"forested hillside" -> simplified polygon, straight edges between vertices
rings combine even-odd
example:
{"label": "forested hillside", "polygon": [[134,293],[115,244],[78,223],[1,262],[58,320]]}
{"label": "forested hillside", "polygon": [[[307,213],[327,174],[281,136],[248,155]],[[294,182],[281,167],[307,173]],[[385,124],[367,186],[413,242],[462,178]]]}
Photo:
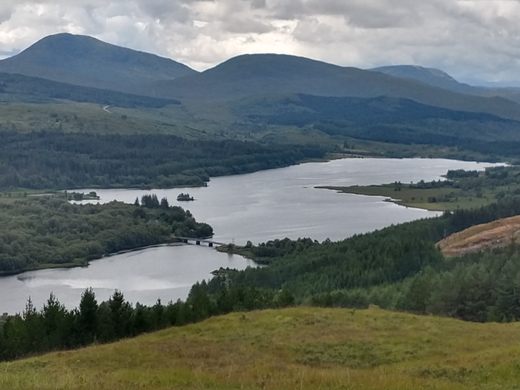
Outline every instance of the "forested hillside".
{"label": "forested hillside", "polygon": [[21,133],[7,132],[1,134],[2,140],[0,147],[0,189],[20,188],[31,189],[61,189],[85,187],[158,187],[165,188],[177,186],[203,185],[213,176],[236,174],[289,165],[308,159],[324,157],[325,149],[317,146],[265,145],[251,142],[229,141],[195,141],[167,135],[112,135],[66,134],[58,132]]}
{"label": "forested hillside", "polygon": [[515,277],[520,271],[516,246],[500,249],[492,253],[480,253],[458,259],[446,260],[436,246],[437,242],[447,235],[474,225],[520,214],[520,201],[517,197],[503,200],[496,204],[473,210],[459,210],[441,217],[394,226],[372,233],[356,236],[340,242],[327,242],[319,243],[308,240],[275,240],[256,246],[249,245],[237,251],[258,260],[269,267],[235,272],[224,272],[208,283],[210,293],[216,293],[231,286],[238,288],[253,287],[266,290],[285,291],[299,302],[330,306],[365,307],[371,303],[390,308],[445,315],[476,321],[517,319],[520,306],[516,303]]}
{"label": "forested hillside", "polygon": [[[331,136],[346,136],[358,139],[372,140],[398,144],[422,144],[456,146],[489,154],[514,156],[520,141],[520,122],[488,114],[450,110],[419,103],[412,100],[388,97],[364,98],[342,97],[321,97],[300,94],[268,99],[253,99],[243,101],[236,106],[235,112],[247,120],[259,125],[264,123],[280,126],[295,126],[299,128],[311,128],[325,133]],[[506,142],[514,142],[509,147]]]}

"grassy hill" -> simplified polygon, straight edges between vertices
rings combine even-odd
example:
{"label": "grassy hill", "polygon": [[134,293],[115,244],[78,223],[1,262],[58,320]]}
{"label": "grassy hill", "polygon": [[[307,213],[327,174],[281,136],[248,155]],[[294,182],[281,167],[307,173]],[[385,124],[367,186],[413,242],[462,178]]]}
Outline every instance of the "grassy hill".
{"label": "grassy hill", "polygon": [[163,331],[116,343],[74,351],[56,353],[0,365],[0,389],[22,389],[258,389],[410,389],[516,389],[520,378],[518,363],[520,356],[520,324],[478,324],[443,318],[396,313],[375,309],[361,310],[301,308],[240,313],[213,318],[202,323]]}
{"label": "grassy hill", "polygon": [[38,77],[71,84],[119,91],[136,94],[153,96],[154,92],[149,87],[152,82],[175,79],[196,72],[190,68],[170,59],[109,44],[88,36],[65,34],[56,34],[44,38],[19,54],[10,58],[0,61],[0,71]]}

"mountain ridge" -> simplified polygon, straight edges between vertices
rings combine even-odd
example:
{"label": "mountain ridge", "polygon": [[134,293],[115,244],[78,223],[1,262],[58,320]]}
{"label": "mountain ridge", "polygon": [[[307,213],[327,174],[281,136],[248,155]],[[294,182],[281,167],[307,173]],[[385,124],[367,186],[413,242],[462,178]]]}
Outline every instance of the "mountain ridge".
{"label": "mountain ridge", "polygon": [[487,97],[464,94],[429,85],[416,81],[392,76],[379,72],[350,67],[344,67],[302,57],[276,54],[249,54],[235,57],[201,73],[194,74],[156,85],[159,96],[179,99],[209,101],[227,101],[238,100],[255,95],[269,95],[302,94],[335,97],[370,97],[385,96],[411,99],[424,104],[461,111],[488,113],[510,119],[520,119],[520,104],[502,97],[494,96]]}

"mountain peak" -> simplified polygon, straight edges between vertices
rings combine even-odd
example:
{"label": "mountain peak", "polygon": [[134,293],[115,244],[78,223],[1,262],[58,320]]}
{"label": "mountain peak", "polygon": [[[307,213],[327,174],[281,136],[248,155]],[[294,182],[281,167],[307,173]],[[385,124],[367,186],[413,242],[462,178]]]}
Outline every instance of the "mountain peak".
{"label": "mountain peak", "polygon": [[191,74],[196,72],[184,65],[167,58],[110,44],[89,36],[61,33],[45,37],[20,53],[10,58],[0,61],[0,72],[14,73],[77,85],[107,89],[130,93],[151,95],[154,91],[148,86],[155,82],[171,80]]}

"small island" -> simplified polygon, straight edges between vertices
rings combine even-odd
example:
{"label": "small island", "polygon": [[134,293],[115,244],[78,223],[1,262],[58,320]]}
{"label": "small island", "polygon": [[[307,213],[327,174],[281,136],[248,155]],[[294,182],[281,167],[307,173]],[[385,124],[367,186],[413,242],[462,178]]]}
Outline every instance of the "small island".
{"label": "small island", "polygon": [[84,193],[74,192],[66,192],[67,200],[72,201],[96,200],[100,199],[96,192],[92,191],[86,194]]}
{"label": "small island", "polygon": [[177,201],[194,201],[194,198],[188,193],[180,193],[177,197]]}

